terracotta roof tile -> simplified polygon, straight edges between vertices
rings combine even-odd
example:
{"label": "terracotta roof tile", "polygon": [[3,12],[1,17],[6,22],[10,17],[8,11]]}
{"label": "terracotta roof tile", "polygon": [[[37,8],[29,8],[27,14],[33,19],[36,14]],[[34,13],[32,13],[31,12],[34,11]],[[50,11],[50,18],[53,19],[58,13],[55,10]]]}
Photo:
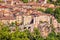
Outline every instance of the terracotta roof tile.
{"label": "terracotta roof tile", "polygon": [[0,6],[0,8],[8,8],[5,6]]}
{"label": "terracotta roof tile", "polygon": [[16,19],[12,16],[7,16],[9,17],[4,17],[0,18],[0,20],[14,20]]}

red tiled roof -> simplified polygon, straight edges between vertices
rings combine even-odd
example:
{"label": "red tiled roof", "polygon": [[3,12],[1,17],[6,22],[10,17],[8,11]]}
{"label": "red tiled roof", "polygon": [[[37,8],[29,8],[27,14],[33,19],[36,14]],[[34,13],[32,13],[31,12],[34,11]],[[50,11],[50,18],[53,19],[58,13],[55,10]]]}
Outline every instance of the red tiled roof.
{"label": "red tiled roof", "polygon": [[0,6],[0,8],[8,8],[5,6]]}
{"label": "red tiled roof", "polygon": [[4,17],[0,18],[0,20],[14,20],[16,19],[12,16],[6,16],[8,17]]}

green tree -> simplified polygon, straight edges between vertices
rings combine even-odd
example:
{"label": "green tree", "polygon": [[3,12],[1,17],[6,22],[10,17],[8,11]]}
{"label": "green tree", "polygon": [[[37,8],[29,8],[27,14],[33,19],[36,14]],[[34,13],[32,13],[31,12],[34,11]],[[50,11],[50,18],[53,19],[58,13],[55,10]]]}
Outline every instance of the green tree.
{"label": "green tree", "polygon": [[0,40],[10,40],[10,34],[9,27],[5,26],[4,25],[0,31]]}
{"label": "green tree", "polygon": [[51,0],[47,0],[48,3],[51,3],[53,1]]}
{"label": "green tree", "polygon": [[60,40],[60,33],[57,33],[56,38],[58,38]]}
{"label": "green tree", "polygon": [[34,28],[34,31],[32,35],[33,36],[33,40],[44,40],[40,34],[40,30],[39,32],[38,28]]}
{"label": "green tree", "polygon": [[51,8],[47,8],[45,11],[45,13],[52,14],[53,16],[53,9]]}
{"label": "green tree", "polygon": [[44,12],[44,10],[40,8],[39,8],[36,10],[43,12]]}
{"label": "green tree", "polygon": [[53,30],[48,36],[46,39],[47,40],[58,40],[58,38],[56,38],[56,34]]}
{"label": "green tree", "polygon": [[28,0],[21,0],[25,3],[28,3]]}
{"label": "green tree", "polygon": [[28,37],[28,33],[27,35],[28,31],[27,30],[25,31],[21,31],[23,32],[17,31],[13,32],[11,35],[11,40],[30,40]]}
{"label": "green tree", "polygon": [[57,0],[57,3],[60,3],[60,0]]}
{"label": "green tree", "polygon": [[56,8],[54,12],[54,15],[58,22],[60,23],[60,8]]}

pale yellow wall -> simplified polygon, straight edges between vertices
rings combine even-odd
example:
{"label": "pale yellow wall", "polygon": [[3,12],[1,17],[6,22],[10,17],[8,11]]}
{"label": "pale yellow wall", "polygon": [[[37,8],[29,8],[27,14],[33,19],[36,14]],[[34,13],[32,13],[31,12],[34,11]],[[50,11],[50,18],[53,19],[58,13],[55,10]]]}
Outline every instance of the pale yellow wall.
{"label": "pale yellow wall", "polygon": [[24,16],[24,25],[27,24],[29,24],[31,22],[32,18],[32,16]]}
{"label": "pale yellow wall", "polygon": [[22,18],[22,16],[17,16],[16,19],[17,22],[20,23],[23,21]]}
{"label": "pale yellow wall", "polygon": [[1,21],[5,24],[6,23],[11,23],[17,21],[15,20],[3,20]]}
{"label": "pale yellow wall", "polygon": [[39,16],[40,21],[48,21],[49,20],[49,16],[42,15],[44,16]]}
{"label": "pale yellow wall", "polygon": [[5,24],[9,23],[9,21],[7,20],[3,20],[1,21]]}
{"label": "pale yellow wall", "polygon": [[9,20],[10,22],[8,23],[10,23],[14,22],[14,24],[16,20]]}

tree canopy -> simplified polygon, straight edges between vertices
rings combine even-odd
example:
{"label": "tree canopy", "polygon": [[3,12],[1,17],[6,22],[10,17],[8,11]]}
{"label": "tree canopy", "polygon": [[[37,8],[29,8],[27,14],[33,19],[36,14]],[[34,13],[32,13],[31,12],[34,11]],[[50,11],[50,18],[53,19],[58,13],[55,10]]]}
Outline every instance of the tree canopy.
{"label": "tree canopy", "polygon": [[54,12],[54,15],[58,22],[60,23],[60,8],[56,8]]}
{"label": "tree canopy", "polygon": [[[35,31],[31,32],[28,30],[27,29],[23,31],[19,31],[17,27],[16,30],[16,31],[11,33],[9,27],[10,26],[3,25],[1,29],[0,30],[0,40],[60,40],[60,34],[56,35],[56,32],[55,34],[54,30],[49,34],[47,38],[44,39],[40,34],[40,32],[38,28],[34,28],[34,30]],[[1,26],[1,25],[0,24],[0,26]]]}
{"label": "tree canopy", "polygon": [[28,0],[21,0],[25,3],[28,3]]}
{"label": "tree canopy", "polygon": [[51,8],[47,8],[45,11],[45,13],[53,14],[53,9]]}

